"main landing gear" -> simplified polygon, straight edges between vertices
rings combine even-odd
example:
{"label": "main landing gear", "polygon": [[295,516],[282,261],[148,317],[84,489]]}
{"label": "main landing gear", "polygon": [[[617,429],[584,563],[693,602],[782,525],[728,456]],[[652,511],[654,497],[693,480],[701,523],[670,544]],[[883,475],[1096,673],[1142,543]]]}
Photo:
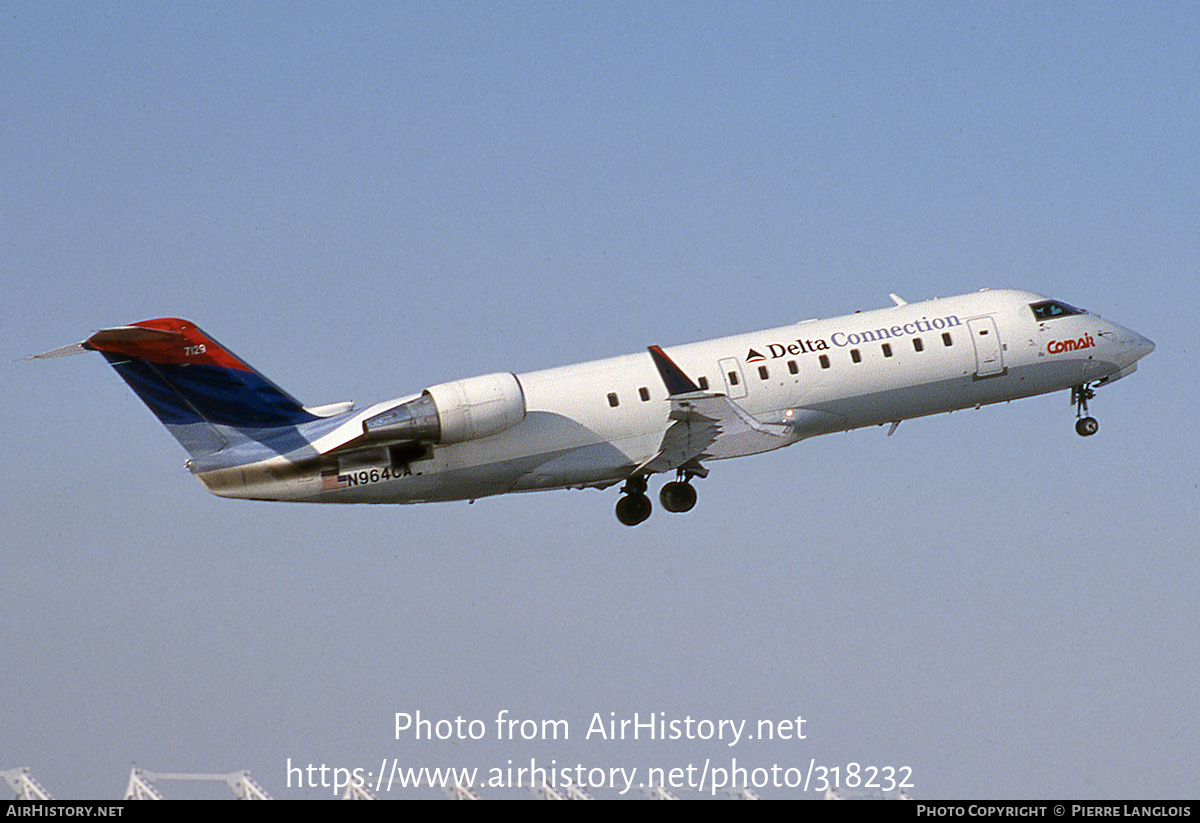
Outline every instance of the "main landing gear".
{"label": "main landing gear", "polygon": [[691,484],[692,473],[680,470],[677,477],[682,478],[664,484],[660,492],[660,501],[666,511],[674,513],[684,513],[690,511],[695,505],[697,498],[696,490]]}
{"label": "main landing gear", "polygon": [[616,516],[624,525],[631,526],[638,525],[649,517],[652,511],[652,505],[645,493],[647,484],[645,475],[635,475],[627,480],[622,489],[622,496],[618,501],[616,507]]}
{"label": "main landing gear", "polygon": [[[617,501],[616,514],[620,522],[628,526],[634,526],[646,520],[652,512],[652,504],[646,494],[647,480],[646,475],[636,475],[627,480],[622,489],[622,497]],[[677,475],[679,479],[664,484],[659,495],[661,504],[666,511],[674,513],[681,513],[689,511],[694,507],[697,497],[696,490],[691,484],[693,472],[680,469]]]}
{"label": "main landing gear", "polygon": [[1093,435],[1098,431],[1099,423],[1094,417],[1088,416],[1088,401],[1095,397],[1095,391],[1086,384],[1072,387],[1071,393],[1072,403],[1076,406],[1077,418],[1075,429],[1078,434],[1085,437]]}

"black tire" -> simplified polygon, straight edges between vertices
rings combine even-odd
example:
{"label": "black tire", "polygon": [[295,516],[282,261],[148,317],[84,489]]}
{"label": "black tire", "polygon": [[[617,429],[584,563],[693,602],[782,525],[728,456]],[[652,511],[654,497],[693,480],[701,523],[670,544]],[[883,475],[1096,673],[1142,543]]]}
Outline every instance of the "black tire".
{"label": "black tire", "polygon": [[1077,421],[1075,428],[1078,434],[1085,437],[1093,435],[1098,431],[1099,425],[1098,421],[1092,417],[1086,417]]}
{"label": "black tire", "polygon": [[648,497],[643,494],[629,494],[621,497],[616,505],[616,515],[620,522],[628,526],[635,526],[646,520],[652,512],[652,505]]}
{"label": "black tire", "polygon": [[689,483],[678,481],[673,481],[665,484],[660,491],[660,502],[666,511],[674,513],[681,513],[689,511],[694,507],[697,497],[696,489]]}

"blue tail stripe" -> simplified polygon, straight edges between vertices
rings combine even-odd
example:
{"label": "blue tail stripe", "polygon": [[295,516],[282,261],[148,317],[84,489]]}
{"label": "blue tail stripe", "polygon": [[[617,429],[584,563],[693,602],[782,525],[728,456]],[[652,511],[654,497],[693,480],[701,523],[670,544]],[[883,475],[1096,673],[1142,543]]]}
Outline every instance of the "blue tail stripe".
{"label": "blue tail stripe", "polygon": [[122,354],[102,352],[106,359],[164,424],[184,424],[204,422],[238,428],[268,428],[299,425],[317,419],[294,399],[256,372],[199,364],[154,364]]}

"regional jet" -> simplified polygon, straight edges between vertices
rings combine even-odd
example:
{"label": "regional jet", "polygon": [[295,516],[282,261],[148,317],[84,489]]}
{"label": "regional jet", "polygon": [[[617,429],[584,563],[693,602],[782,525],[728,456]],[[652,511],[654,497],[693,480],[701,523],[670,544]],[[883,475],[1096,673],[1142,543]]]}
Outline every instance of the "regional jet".
{"label": "regional jet", "polygon": [[646,493],[651,475],[675,475],[660,490],[660,505],[669,512],[688,512],[697,502],[693,479],[708,476],[708,462],[771,451],[817,435],[887,424],[890,435],[903,420],[1060,391],[1071,391],[1078,435],[1094,436],[1099,425],[1087,410],[1095,390],[1132,373],[1155,344],[1126,328],[1055,299],[1018,290],[987,290],[911,304],[892,294],[893,307],[732,336],[527,373],[500,372],[434,385],[421,392],[356,410],[350,401],[311,408],[303,405],[189,321],[164,317],[101,330],[79,343],[34,356],[44,358],[97,350],[190,454],[185,466],[215,495],[244,499],[338,503],[413,503],[472,499],[512,492],[573,488],[605,488],[622,483],[615,514],[622,523],[633,526],[649,518],[653,506]]}

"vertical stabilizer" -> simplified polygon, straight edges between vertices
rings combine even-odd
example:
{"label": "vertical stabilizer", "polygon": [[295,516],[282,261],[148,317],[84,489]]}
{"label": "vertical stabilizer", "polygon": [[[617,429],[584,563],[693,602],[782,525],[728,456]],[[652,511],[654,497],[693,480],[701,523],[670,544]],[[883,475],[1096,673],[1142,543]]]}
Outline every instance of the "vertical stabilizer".
{"label": "vertical stabilizer", "polygon": [[[218,452],[240,435],[257,440],[259,431],[293,427],[318,419],[300,403],[192,323],[178,318],[160,318],[99,331],[78,345],[80,349],[98,351],[193,457]],[[73,346],[46,354],[72,354]]]}

